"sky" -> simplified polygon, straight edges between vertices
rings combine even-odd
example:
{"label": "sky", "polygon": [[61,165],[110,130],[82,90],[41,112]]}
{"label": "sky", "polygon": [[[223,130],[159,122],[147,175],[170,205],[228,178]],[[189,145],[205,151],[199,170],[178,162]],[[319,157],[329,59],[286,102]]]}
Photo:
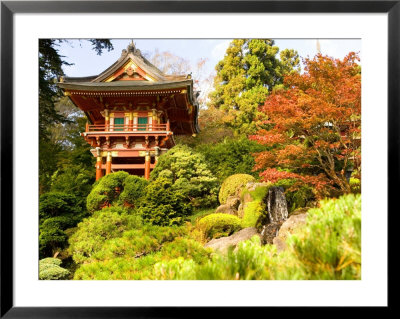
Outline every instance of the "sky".
{"label": "sky", "polygon": [[[206,59],[203,71],[206,79],[208,74],[213,74],[216,64],[223,59],[224,55],[229,44],[232,39],[133,39],[136,47],[141,50],[142,54],[149,55],[153,54],[157,48],[159,52],[168,51],[173,54],[188,60],[194,69],[197,62],[201,59]],[[71,41],[61,43],[58,49],[60,55],[64,56],[64,60],[74,65],[63,67],[65,74],[71,77],[76,77],[96,75],[102,72],[117,60],[120,56],[122,50],[126,48],[132,39],[112,39],[112,43],[115,49],[109,52],[103,51],[102,55],[97,55],[88,41],[70,40]],[[321,54],[341,59],[350,52],[358,52],[361,58],[361,39],[319,39]],[[296,49],[301,58],[314,57],[317,53],[317,39],[275,39],[275,44],[280,50],[287,49]],[[204,88],[200,82],[200,90],[204,93],[211,89],[209,84]]]}

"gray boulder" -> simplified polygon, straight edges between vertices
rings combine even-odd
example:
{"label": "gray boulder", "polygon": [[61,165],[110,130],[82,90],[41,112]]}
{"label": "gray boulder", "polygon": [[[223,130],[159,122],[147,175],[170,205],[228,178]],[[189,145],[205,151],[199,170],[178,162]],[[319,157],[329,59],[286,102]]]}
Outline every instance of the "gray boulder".
{"label": "gray boulder", "polygon": [[255,235],[261,236],[257,233],[257,229],[253,227],[249,227],[241,230],[228,237],[224,237],[216,239],[211,240],[210,242],[206,243],[204,247],[209,248],[211,248],[216,251],[222,252],[224,253],[228,251],[229,247],[233,247],[236,248],[237,244],[241,242],[250,239]]}

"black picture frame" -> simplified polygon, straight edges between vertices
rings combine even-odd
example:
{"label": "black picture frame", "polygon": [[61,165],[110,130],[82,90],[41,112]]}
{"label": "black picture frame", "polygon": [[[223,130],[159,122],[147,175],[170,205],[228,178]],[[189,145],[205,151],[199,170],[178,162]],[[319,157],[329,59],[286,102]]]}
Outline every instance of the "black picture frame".
{"label": "black picture frame", "polygon": [[[400,76],[400,0],[389,1],[260,1],[95,1],[1,1],[1,143],[1,262],[0,266],[1,306],[0,318],[11,318],[178,318],[182,317],[190,318],[194,315],[219,316],[233,316],[249,311],[244,309],[208,308],[172,307],[156,307],[152,308],[138,307],[36,307],[32,308],[15,307],[13,303],[13,180],[13,103],[13,22],[15,13],[107,13],[140,12],[177,13],[210,13],[239,12],[254,13],[258,12],[273,13],[388,13],[388,160],[388,208],[389,225],[393,225],[391,216],[399,211],[396,199],[399,180],[400,126],[397,122],[400,118],[399,106]],[[305,314],[309,309],[297,307],[296,312]],[[268,309],[268,315],[272,314],[277,309]],[[339,314],[341,309],[331,309]],[[391,241],[388,237],[388,248]],[[387,304],[390,306],[390,297]]]}

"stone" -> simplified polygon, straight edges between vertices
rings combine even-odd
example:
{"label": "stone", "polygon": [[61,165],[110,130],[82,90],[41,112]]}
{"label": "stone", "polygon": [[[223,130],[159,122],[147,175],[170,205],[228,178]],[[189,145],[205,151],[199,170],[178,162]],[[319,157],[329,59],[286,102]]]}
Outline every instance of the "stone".
{"label": "stone", "polygon": [[263,226],[263,227],[260,234],[262,244],[273,244],[273,239],[278,236],[278,233],[283,221],[277,221],[279,222],[275,222],[269,223]]}
{"label": "stone", "polygon": [[224,237],[216,239],[211,240],[210,242],[206,243],[204,247],[207,248],[212,248],[213,250],[225,253],[228,251],[229,247],[233,247],[236,248],[239,243],[243,241],[251,239],[254,235],[256,235],[260,236],[257,231],[257,229],[253,227],[248,227],[250,228],[245,228],[239,231],[228,237]]}
{"label": "stone", "polygon": [[228,205],[234,209],[237,210],[240,204],[240,198],[235,196],[230,196],[227,198],[226,205]]}
{"label": "stone", "polygon": [[286,240],[289,234],[293,234],[294,231],[305,224],[306,223],[307,213],[301,213],[303,214],[298,214],[292,215],[283,223],[279,231],[278,237],[279,237],[284,240]]}
{"label": "stone", "polygon": [[283,239],[279,237],[275,237],[273,240],[273,243],[276,247],[278,252],[284,251],[287,247],[285,240],[283,240]]}
{"label": "stone", "polygon": [[233,208],[230,205],[226,204],[222,204],[224,205],[220,205],[216,210],[215,213],[221,213],[226,214],[237,215],[238,211]]}

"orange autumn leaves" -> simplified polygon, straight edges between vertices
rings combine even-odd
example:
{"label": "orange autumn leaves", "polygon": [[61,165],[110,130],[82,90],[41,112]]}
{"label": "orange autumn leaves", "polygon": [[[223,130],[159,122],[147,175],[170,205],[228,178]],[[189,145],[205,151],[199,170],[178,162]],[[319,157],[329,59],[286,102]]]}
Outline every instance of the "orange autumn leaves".
{"label": "orange autumn leaves", "polygon": [[295,73],[290,74],[284,79],[285,88],[277,90],[271,93],[260,110],[268,119],[259,121],[257,134],[249,137],[261,144],[268,146],[268,150],[256,155],[256,170],[264,170],[260,175],[267,181],[272,181],[284,178],[296,178],[312,185],[321,190],[331,185],[339,187],[342,192],[347,193],[351,190],[346,177],[346,170],[350,167],[357,170],[360,166],[361,154],[360,148],[361,126],[361,71],[358,54],[350,53],[343,60],[335,59],[318,54],[314,59],[304,59],[305,69],[303,74]]}

